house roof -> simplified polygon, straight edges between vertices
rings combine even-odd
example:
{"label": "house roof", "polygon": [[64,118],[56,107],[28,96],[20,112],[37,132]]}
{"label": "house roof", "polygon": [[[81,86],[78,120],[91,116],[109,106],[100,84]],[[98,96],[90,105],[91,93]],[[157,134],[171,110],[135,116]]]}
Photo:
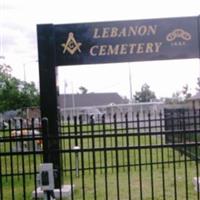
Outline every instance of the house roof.
{"label": "house roof", "polygon": [[[99,106],[112,104],[119,104],[128,103],[117,93],[88,93],[84,94],[65,94],[67,95],[61,94],[59,97],[59,104],[61,108],[68,107],[73,107],[73,103],[74,101],[74,106],[79,107]],[[64,100],[65,102],[65,107],[64,104]]]}
{"label": "house roof", "polygon": [[191,100],[200,100],[200,92],[197,93],[190,98],[188,99]]}

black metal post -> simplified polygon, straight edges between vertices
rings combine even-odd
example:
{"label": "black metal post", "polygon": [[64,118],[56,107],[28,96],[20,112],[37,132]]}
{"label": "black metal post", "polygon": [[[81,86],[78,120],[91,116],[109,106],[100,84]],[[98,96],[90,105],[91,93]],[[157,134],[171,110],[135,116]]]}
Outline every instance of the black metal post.
{"label": "black metal post", "polygon": [[49,147],[44,149],[44,162],[54,163],[53,164],[55,175],[55,180],[54,180],[56,189],[61,187],[60,175],[61,173],[61,159],[59,151],[58,128],[58,123],[57,100],[56,74],[55,58],[54,33],[53,24],[48,24],[44,25],[37,25],[38,43],[39,64],[40,86],[40,100],[41,112],[42,118],[48,118],[48,130],[46,133],[47,135],[45,136],[46,140],[44,140],[44,147]]}

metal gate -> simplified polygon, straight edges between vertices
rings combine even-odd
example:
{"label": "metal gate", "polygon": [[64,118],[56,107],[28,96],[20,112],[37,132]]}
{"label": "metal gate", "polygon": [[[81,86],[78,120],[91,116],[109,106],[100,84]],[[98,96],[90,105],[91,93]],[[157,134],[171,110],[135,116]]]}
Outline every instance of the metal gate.
{"label": "metal gate", "polygon": [[[3,128],[0,133],[0,200],[40,199],[41,195],[37,179],[39,164],[43,162],[43,154],[48,153],[54,155],[55,152],[59,152],[62,161],[60,182],[62,186],[68,188],[64,194],[63,188],[57,188],[57,195],[58,199],[90,200],[111,200],[115,199],[122,200],[173,199],[199,199],[199,184],[198,180],[199,174],[199,137],[200,129],[199,120],[200,115],[199,110],[190,111],[186,110],[179,115],[174,112],[146,113],[136,113],[121,115],[108,116],[104,115],[97,118],[90,116],[86,119],[76,115],[73,119],[67,118],[59,123],[60,131],[59,138],[52,138],[45,137],[43,133],[47,131],[47,122],[22,120],[13,122],[10,120],[8,128]],[[59,149],[53,149],[43,146],[44,139],[49,140],[59,139],[61,148]]]}

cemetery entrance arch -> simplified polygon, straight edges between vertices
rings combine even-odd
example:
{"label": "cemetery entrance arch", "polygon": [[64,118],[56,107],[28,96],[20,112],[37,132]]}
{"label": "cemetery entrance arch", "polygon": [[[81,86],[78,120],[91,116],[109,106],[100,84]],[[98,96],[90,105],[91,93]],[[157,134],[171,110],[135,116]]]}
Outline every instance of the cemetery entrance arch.
{"label": "cemetery entrance arch", "polygon": [[[108,63],[157,60],[172,59],[176,59],[199,58],[199,53],[200,39],[199,35],[200,31],[200,17],[185,17],[181,18],[151,19],[144,20],[89,23],[56,25],[50,24],[38,25],[37,29],[38,39],[39,61],[41,110],[42,116],[48,118],[48,138],[54,137],[53,140],[44,141],[44,148],[54,149],[54,155],[44,153],[44,161],[53,163],[55,172],[59,173],[54,177],[60,177],[60,159],[59,152],[55,149],[59,149],[59,140],[55,140],[58,136],[58,119],[56,73],[56,66],[69,65]],[[59,188],[59,180],[55,179],[55,185]]]}

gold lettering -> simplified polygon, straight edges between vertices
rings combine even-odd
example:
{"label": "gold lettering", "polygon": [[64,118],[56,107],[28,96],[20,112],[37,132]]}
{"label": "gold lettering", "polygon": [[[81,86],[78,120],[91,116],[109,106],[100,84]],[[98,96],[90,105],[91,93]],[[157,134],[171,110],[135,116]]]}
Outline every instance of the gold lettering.
{"label": "gold lettering", "polygon": [[90,49],[90,55],[95,56],[96,56],[99,54],[97,53],[99,48],[98,46],[92,46]]}
{"label": "gold lettering", "polygon": [[94,31],[93,38],[100,38],[101,36],[102,35],[98,34],[99,29],[97,28],[95,28]]}
{"label": "gold lettering", "polygon": [[117,37],[118,35],[118,28],[116,27],[112,27],[110,37],[113,38]]}
{"label": "gold lettering", "polygon": [[103,30],[102,34],[102,38],[109,38],[110,34],[110,28],[108,27],[104,27]]}
{"label": "gold lettering", "polygon": [[144,43],[138,43],[137,49],[136,52],[138,54],[144,53]]}
{"label": "gold lettering", "polygon": [[120,55],[126,55],[127,54],[127,50],[128,44],[122,44],[121,47],[120,51]]}
{"label": "gold lettering", "polygon": [[137,34],[137,32],[138,26],[130,26],[128,30],[128,32],[127,36],[130,36],[128,37],[132,36],[136,36]]}
{"label": "gold lettering", "polygon": [[142,36],[156,35],[157,29],[157,25],[144,25],[138,26],[138,25],[136,26],[129,26],[121,28],[115,27],[110,27],[94,28],[93,38],[97,39],[100,38],[109,38],[124,37],[139,36],[144,37]]}
{"label": "gold lettering", "polygon": [[115,45],[114,48],[112,45],[108,45],[107,55],[118,55],[120,45],[119,47],[119,45]]}
{"label": "gold lettering", "polygon": [[122,28],[118,34],[118,37],[126,37],[126,28],[124,28],[126,27]]}
{"label": "gold lettering", "polygon": [[107,54],[106,53],[107,45],[101,45],[99,51],[99,56],[103,56]]}
{"label": "gold lettering", "polygon": [[155,42],[155,51],[157,54],[160,50],[161,45],[162,47],[162,43],[160,42]]}
{"label": "gold lettering", "polygon": [[147,31],[147,26],[142,25],[144,26],[139,26],[138,31],[138,35],[142,36],[146,35]]}
{"label": "gold lettering", "polygon": [[146,48],[145,52],[148,53],[153,53],[155,51],[153,50],[154,44],[152,43],[147,43],[146,46]]}
{"label": "gold lettering", "polygon": [[128,55],[135,54],[145,54],[156,53],[160,52],[160,49],[162,45],[162,42],[149,42],[147,43],[127,43],[111,45],[112,44],[106,45],[107,44],[101,45],[95,45],[90,48],[90,55],[93,56],[102,56],[119,55],[125,55],[130,54]]}
{"label": "gold lettering", "polygon": [[129,49],[130,54],[133,54],[135,50],[135,49],[137,46],[138,45],[134,43],[130,43],[132,44],[129,44],[130,50]]}
{"label": "gold lettering", "polygon": [[147,35],[152,35],[150,34],[155,35],[156,35],[157,29],[157,25],[151,26],[152,25],[148,26],[148,30]]}

